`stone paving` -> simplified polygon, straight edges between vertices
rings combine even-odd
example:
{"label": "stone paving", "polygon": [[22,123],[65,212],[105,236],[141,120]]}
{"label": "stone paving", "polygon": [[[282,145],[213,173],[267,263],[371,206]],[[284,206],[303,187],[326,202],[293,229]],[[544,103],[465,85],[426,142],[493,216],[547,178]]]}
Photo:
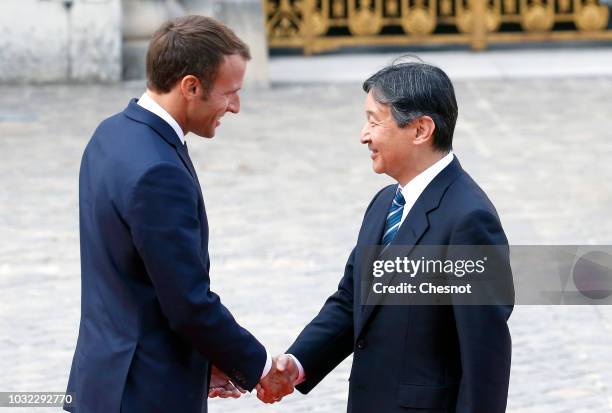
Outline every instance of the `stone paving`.
{"label": "stone paving", "polygon": [[[604,43],[572,45],[549,43],[546,48],[536,44],[506,45],[492,45],[485,53],[467,52],[457,47],[434,50],[430,47],[423,48],[417,54],[418,58],[443,69],[453,80],[542,78],[612,76],[612,54],[610,50],[611,42]],[[361,82],[377,70],[403,55],[414,55],[415,50],[386,52],[375,49],[364,53],[337,52],[311,56],[283,55],[274,56],[270,61],[270,77],[277,83],[329,83]]]}
{"label": "stone paving", "polygon": [[[226,116],[215,140],[205,141],[192,135],[187,139],[203,187],[211,230],[212,288],[220,294],[228,308],[274,353],[283,352],[336,286],[370,197],[390,179],[372,173],[367,150],[359,144],[364,95],[358,83],[277,87],[264,91],[244,91],[240,116]],[[140,83],[108,86],[46,86],[0,87],[0,95],[0,391],[64,391],[78,328],[80,293],[78,236],[77,183],[80,157],[87,140],[101,119],[124,108],[129,98],[142,94]],[[547,79],[462,80],[455,83],[461,113],[455,136],[455,153],[496,204],[512,244],[612,244],[612,168],[608,160],[612,157],[612,77]],[[508,413],[612,413],[612,310],[608,307],[517,306],[510,323],[514,346]],[[251,394],[239,400],[213,400],[210,412],[344,412],[350,364],[348,359],[307,397],[296,393],[275,406],[264,406]]]}

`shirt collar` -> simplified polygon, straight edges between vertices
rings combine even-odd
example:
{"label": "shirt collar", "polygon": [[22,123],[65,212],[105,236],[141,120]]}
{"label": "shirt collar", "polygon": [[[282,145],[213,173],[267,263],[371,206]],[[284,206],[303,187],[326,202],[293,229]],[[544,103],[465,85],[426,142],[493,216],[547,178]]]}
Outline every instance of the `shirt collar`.
{"label": "shirt collar", "polygon": [[186,144],[186,139],[182,130],[177,121],[161,106],[150,97],[146,91],[138,101],[137,104],[147,110],[153,113],[161,118],[172,127],[183,144]]}
{"label": "shirt collar", "polygon": [[408,182],[402,189],[402,194],[407,203],[412,205],[425,189],[438,174],[451,163],[454,157],[453,153],[449,152],[448,154],[439,160]]}

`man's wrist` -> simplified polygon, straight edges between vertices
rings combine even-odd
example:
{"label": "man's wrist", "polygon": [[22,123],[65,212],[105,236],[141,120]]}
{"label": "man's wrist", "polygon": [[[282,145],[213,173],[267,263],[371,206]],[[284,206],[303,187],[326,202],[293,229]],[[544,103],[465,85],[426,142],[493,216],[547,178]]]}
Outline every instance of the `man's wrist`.
{"label": "man's wrist", "polygon": [[265,349],[266,353],[266,362],[263,369],[262,374],[260,379],[262,379],[267,376],[271,369],[272,365],[272,359],[267,350],[268,349]]}
{"label": "man's wrist", "polygon": [[306,377],[305,376],[305,372],[302,365],[298,359],[293,355],[291,354],[287,354],[294,362],[296,364],[299,373],[293,384],[294,384],[294,386],[299,384],[305,381]]}

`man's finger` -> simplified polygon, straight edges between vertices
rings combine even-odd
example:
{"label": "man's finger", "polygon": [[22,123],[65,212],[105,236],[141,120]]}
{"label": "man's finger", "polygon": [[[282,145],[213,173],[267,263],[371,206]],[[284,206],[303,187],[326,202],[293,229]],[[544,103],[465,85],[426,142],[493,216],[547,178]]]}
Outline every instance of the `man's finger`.
{"label": "man's finger", "polygon": [[238,393],[231,389],[222,389],[220,393],[219,397],[224,398],[232,398],[239,397],[239,393]]}
{"label": "man's finger", "polygon": [[228,393],[228,397],[237,398],[241,397],[241,393],[237,388],[232,382],[228,382],[224,387],[225,391]]}
{"label": "man's finger", "polygon": [[270,404],[274,403],[274,397],[269,393],[268,393],[264,390],[260,391],[262,392],[258,392],[258,397],[261,401],[265,403]]}
{"label": "man's finger", "polygon": [[263,402],[269,404],[273,403],[272,399],[266,396],[265,390],[260,392],[258,392],[257,397]]}

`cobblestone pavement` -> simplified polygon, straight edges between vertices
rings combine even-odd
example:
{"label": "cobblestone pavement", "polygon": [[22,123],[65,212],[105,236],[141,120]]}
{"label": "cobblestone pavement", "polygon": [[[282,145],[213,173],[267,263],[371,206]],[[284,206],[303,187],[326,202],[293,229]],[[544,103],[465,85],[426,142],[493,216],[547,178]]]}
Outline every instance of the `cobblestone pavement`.
{"label": "cobblestone pavement", "polygon": [[[369,200],[389,179],[372,173],[367,150],[358,143],[364,97],[358,83],[317,86],[284,86],[265,91],[244,91],[241,115],[225,117],[217,137],[212,142],[189,136],[190,151],[203,186],[211,230],[212,286],[238,318],[274,353],[283,352],[336,286]],[[80,292],[78,239],[77,180],[81,152],[99,120],[124,108],[129,98],[141,95],[141,85],[128,84],[109,86],[51,86],[1,87],[0,101],[0,391],[64,391],[78,328]],[[512,244],[612,244],[612,165],[612,77],[462,81],[455,83],[461,113],[455,136],[455,150],[463,164],[494,200]],[[607,307],[518,306],[510,321],[514,350],[508,412],[514,413],[612,412],[612,310]],[[350,360],[346,361],[307,396],[294,394],[275,406],[262,406],[252,394],[240,400],[212,400],[210,412],[343,412],[346,401]]]}

